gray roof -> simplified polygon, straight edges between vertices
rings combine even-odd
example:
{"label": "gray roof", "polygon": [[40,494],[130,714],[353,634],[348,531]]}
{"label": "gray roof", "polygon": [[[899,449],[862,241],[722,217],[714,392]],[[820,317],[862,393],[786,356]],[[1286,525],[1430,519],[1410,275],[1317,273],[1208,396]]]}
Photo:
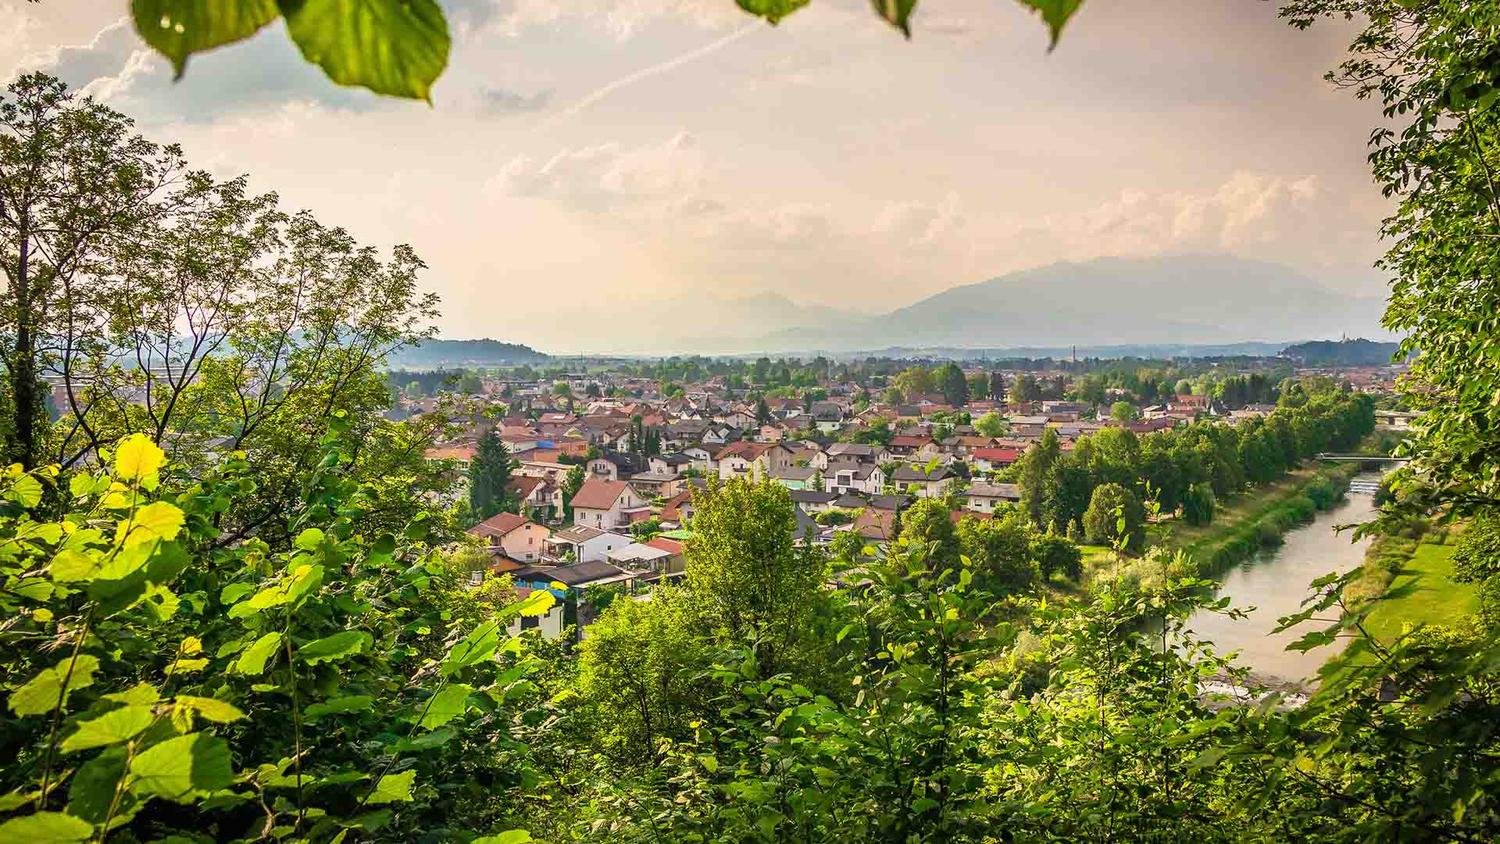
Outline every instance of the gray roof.
{"label": "gray roof", "polygon": [[993,484],[980,481],[976,481],[969,487],[967,495],[971,497],[985,497],[1016,501],[1020,500],[1020,493],[1018,485],[1011,483],[1001,483]]}

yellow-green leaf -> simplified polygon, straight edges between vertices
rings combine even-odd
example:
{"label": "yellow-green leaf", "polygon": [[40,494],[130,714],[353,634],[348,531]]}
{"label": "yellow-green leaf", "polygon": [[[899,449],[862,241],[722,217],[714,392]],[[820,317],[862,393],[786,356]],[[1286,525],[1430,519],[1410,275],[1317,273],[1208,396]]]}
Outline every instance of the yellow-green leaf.
{"label": "yellow-green leaf", "polygon": [[94,829],[92,824],[67,814],[59,812],[37,812],[32,814],[13,818],[0,825],[0,841],[21,842],[28,844],[73,844],[86,841],[93,837]]}
{"label": "yellow-green leaf", "polygon": [[381,94],[429,100],[431,86],[446,67],[451,42],[446,21],[437,0],[278,0],[289,34],[307,60],[321,67],[330,79],[338,84],[364,87]]}
{"label": "yellow-green leaf", "polygon": [[408,770],[399,773],[386,775],[380,778],[373,791],[366,803],[374,805],[396,802],[408,802],[412,801],[411,790],[415,775],[415,770]]}
{"label": "yellow-green leaf", "polygon": [[117,479],[127,482],[139,482],[156,473],[165,461],[165,454],[148,436],[138,433],[126,437],[117,445],[115,455],[115,475]]}
{"label": "yellow-green leaf", "polygon": [[135,790],[182,802],[192,799],[193,795],[229,787],[233,777],[229,747],[223,740],[205,733],[195,733],[169,739],[152,746],[134,757],[130,764]]}
{"label": "yellow-green leaf", "polygon": [[79,723],[77,730],[61,742],[61,750],[66,753],[125,742],[144,731],[155,720],[151,705],[128,705],[105,713],[99,716]]}
{"label": "yellow-green leaf", "polygon": [[183,695],[179,695],[174,699],[177,706],[193,710],[205,719],[219,723],[228,723],[245,718],[244,713],[232,704],[218,699]]}
{"label": "yellow-green leaf", "polygon": [[252,675],[264,673],[266,663],[281,643],[283,635],[279,632],[272,632],[264,635],[243,652],[233,665],[234,673]]}
{"label": "yellow-green leaf", "polygon": [[737,0],[738,5],[744,10],[759,17],[765,18],[769,22],[774,24],[807,4],[808,0]]}
{"label": "yellow-green leaf", "polygon": [[[64,659],[55,666],[42,671],[10,695],[8,706],[17,716],[36,715],[50,712],[60,704],[66,709],[67,699],[73,692],[93,685],[93,673],[99,669],[98,659],[84,653],[73,659]],[[65,693],[64,682],[65,678],[67,682]]]}
{"label": "yellow-green leaf", "polygon": [[371,641],[370,635],[362,631],[347,630],[309,643],[297,649],[297,656],[309,664],[315,664],[362,652]]}
{"label": "yellow-green leaf", "polygon": [[28,474],[19,476],[5,493],[6,499],[17,503],[26,508],[34,507],[41,502],[43,494],[43,488],[40,482],[34,477]]}
{"label": "yellow-green leaf", "polygon": [[419,725],[426,729],[433,729],[442,726],[462,714],[466,707],[472,688],[465,684],[453,684],[444,688],[430,699]]}
{"label": "yellow-green leaf", "polygon": [[1024,5],[1036,11],[1042,18],[1049,30],[1051,46],[1055,47],[1065,26],[1076,11],[1081,7],[1083,0],[1018,0]]}
{"label": "yellow-green leaf", "polygon": [[181,510],[173,504],[157,501],[143,506],[136,511],[128,522],[122,522],[117,529],[117,541],[123,541],[127,545],[134,545],[153,540],[170,541],[176,537],[184,523],[184,516]]}

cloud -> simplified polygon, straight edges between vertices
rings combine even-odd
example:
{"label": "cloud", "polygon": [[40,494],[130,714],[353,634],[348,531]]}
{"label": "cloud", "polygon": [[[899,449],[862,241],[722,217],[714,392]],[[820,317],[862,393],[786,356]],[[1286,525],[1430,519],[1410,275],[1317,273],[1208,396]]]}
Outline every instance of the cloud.
{"label": "cloud", "polygon": [[913,245],[933,245],[963,226],[964,220],[960,211],[960,200],[957,192],[950,191],[941,203],[932,203],[908,200],[887,202],[877,216],[871,230],[878,235]]}
{"label": "cloud", "polygon": [[490,183],[491,192],[526,197],[553,199],[583,211],[657,215],[674,209],[691,210],[700,213],[714,205],[702,195],[707,164],[694,134],[681,130],[663,142],[630,147],[612,142],[563,149],[544,160],[524,155],[513,158]]}
{"label": "cloud", "polygon": [[533,112],[545,109],[551,101],[553,92],[550,88],[528,95],[504,88],[496,87],[487,87],[479,90],[480,109],[489,114],[505,114]]}
{"label": "cloud", "polygon": [[1317,214],[1319,193],[1317,176],[1285,177],[1239,171],[1211,191],[1203,193],[1168,192],[1154,193],[1137,189],[1123,190],[1117,197],[1080,214],[1050,218],[1048,227],[1063,237],[1092,244],[1104,254],[1151,254],[1174,251],[1234,251],[1301,237]]}
{"label": "cloud", "polygon": [[[629,40],[653,23],[666,20],[685,24],[702,29],[722,29],[744,22],[746,15],[731,2],[696,0],[610,0],[582,3],[565,0],[489,0],[491,8],[486,10],[466,9],[466,19],[475,22],[475,31],[488,30],[516,38],[529,30],[561,23],[582,24],[598,30],[617,40]],[[465,0],[464,7],[484,6],[474,0]]]}
{"label": "cloud", "polygon": [[174,81],[168,61],[143,45],[129,21],[121,17],[100,28],[88,42],[51,48],[23,59],[22,67],[53,73],[72,87],[126,112],[144,123],[201,122],[257,110],[273,110],[289,102],[309,102],[354,112],[390,106],[393,101],[380,99],[365,91],[333,86],[316,67],[308,64],[288,39],[281,23],[275,23],[250,39],[191,57],[182,80]]}

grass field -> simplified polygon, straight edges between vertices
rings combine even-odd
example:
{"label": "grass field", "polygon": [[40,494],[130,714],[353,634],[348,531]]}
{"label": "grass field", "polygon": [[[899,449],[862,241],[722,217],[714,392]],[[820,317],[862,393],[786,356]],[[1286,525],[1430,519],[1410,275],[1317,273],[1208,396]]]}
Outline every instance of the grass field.
{"label": "grass field", "polygon": [[1276,482],[1220,500],[1211,525],[1192,526],[1183,521],[1174,519],[1149,528],[1148,542],[1153,545],[1160,544],[1165,535],[1171,548],[1190,548],[1201,542],[1226,535],[1242,522],[1253,519],[1295,494],[1317,474],[1315,468],[1302,468],[1291,472]]}
{"label": "grass field", "polygon": [[1454,545],[1419,544],[1414,555],[1392,583],[1392,591],[1408,585],[1412,589],[1405,595],[1381,600],[1367,619],[1367,629],[1372,636],[1384,640],[1395,639],[1409,623],[1413,626],[1448,623],[1475,611],[1477,600],[1474,585],[1454,582],[1451,578]]}

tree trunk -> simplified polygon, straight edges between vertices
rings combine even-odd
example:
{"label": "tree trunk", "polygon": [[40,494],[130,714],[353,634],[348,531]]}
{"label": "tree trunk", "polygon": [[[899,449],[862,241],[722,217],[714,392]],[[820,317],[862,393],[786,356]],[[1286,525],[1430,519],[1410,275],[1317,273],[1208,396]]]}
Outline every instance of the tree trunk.
{"label": "tree trunk", "polygon": [[13,406],[12,428],[14,440],[10,445],[8,457],[11,462],[19,462],[28,470],[36,467],[38,454],[36,407],[39,399],[36,376],[35,343],[32,331],[32,309],[29,267],[30,238],[28,229],[23,221],[20,233],[18,253],[19,257],[17,272],[15,276],[16,334],[10,369]]}

